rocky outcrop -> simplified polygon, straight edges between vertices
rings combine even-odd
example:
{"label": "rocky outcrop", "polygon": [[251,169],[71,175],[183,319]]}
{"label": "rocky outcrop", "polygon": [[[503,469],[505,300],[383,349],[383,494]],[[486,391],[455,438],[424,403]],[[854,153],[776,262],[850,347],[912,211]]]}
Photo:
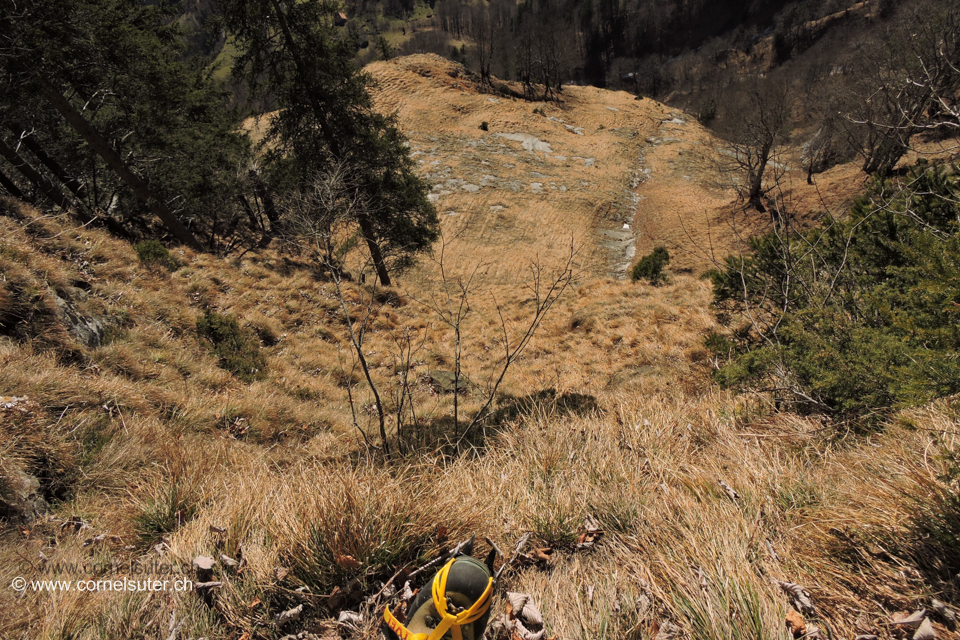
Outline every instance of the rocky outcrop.
{"label": "rocky outcrop", "polygon": [[458,379],[453,371],[439,370],[430,370],[427,374],[430,383],[437,392],[444,393],[465,392],[473,385],[467,377],[461,373]]}
{"label": "rocky outcrop", "polygon": [[8,396],[0,396],[0,424],[5,425],[6,429],[0,433],[0,450],[4,450],[4,455],[0,457],[0,523],[7,522],[19,523],[28,522],[47,511],[47,504],[43,497],[41,483],[37,478],[26,471],[25,456],[20,445],[31,439],[15,428],[24,421],[30,419],[39,408],[26,397]]}
{"label": "rocky outcrop", "polygon": [[46,512],[47,505],[40,492],[40,483],[38,479],[13,465],[5,464],[2,468],[3,476],[0,480],[0,521],[23,523],[30,521]]}
{"label": "rocky outcrop", "polygon": [[69,292],[64,292],[65,298],[54,293],[54,298],[57,308],[57,315],[72,335],[83,345],[90,348],[100,347],[104,336],[104,324],[98,317],[82,315],[73,300],[84,300],[88,294],[81,288],[71,287]]}

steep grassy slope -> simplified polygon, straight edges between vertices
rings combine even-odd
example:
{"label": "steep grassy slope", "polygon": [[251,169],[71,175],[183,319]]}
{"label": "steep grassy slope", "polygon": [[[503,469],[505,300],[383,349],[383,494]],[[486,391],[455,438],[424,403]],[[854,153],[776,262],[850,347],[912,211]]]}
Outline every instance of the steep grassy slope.
{"label": "steep grassy slope", "polygon": [[[623,276],[632,262],[659,245],[671,250],[673,270],[700,275],[729,254],[741,250],[747,236],[770,229],[770,217],[738,206],[733,185],[738,176],[718,172],[723,142],[691,116],[648,99],[638,100],[628,93],[573,86],[566,87],[557,102],[531,102],[510,97],[509,91],[520,92],[519,84],[495,82],[498,91],[484,86],[461,66],[433,55],[415,55],[367,66],[377,84],[373,92],[377,107],[396,114],[422,174],[435,185],[432,197],[441,214],[444,234],[451,246],[446,259],[460,268],[482,265],[479,275],[490,282],[505,282],[526,270],[530,257],[537,256],[548,265],[560,261],[572,245],[579,247],[579,263],[589,274]],[[782,188],[775,194],[803,225],[813,223],[828,211],[840,216],[867,179],[853,163],[840,165],[816,177],[815,185],[807,185],[801,163],[792,150],[784,150]],[[920,154],[942,156],[950,152],[942,144],[921,146]],[[426,278],[435,271],[427,264],[417,274]],[[903,163],[916,162],[913,153]]]}
{"label": "steep grassy slope", "polygon": [[[429,305],[446,299],[436,254],[402,275],[389,293],[346,281],[343,306],[332,282],[302,255],[277,249],[225,259],[176,250],[177,270],[140,262],[128,243],[0,199],[0,471],[7,524],[0,532],[0,638],[170,638],[277,638],[306,631],[312,637],[376,637],[377,608],[358,604],[403,565],[413,566],[470,534],[510,550],[521,535],[532,531],[534,545],[554,548],[549,561],[509,570],[493,606],[503,612],[505,589],[530,592],[542,608],[549,633],[564,638],[785,638],[790,597],[774,579],[800,584],[810,592],[815,611],[803,615],[827,637],[910,637],[890,623],[895,615],[931,605],[930,597],[960,605],[955,555],[960,511],[950,472],[960,451],[957,410],[952,400],[904,415],[871,437],[846,433],[829,422],[777,412],[766,396],[733,396],[714,387],[704,337],[716,329],[707,282],[677,271],[659,289],[608,277],[623,261],[621,239],[603,232],[654,229],[660,207],[692,208],[699,192],[724,202],[703,176],[686,172],[682,140],[707,135],[654,103],[592,89],[568,89],[562,105],[534,105],[482,93],[437,59],[420,57],[375,66],[381,106],[395,105],[422,168],[433,177],[448,244],[443,265],[448,285],[480,268],[463,328],[463,370],[475,385],[457,398],[460,415],[471,416],[483,403],[506,342],[515,343],[532,314],[527,262],[539,252],[547,272],[562,262],[571,235],[583,245],[574,280],[505,380],[492,417],[458,450],[452,446],[454,395],[436,392],[427,372],[454,367],[454,335]],[[132,563],[165,580],[194,574],[189,564],[200,553],[218,559],[212,596],[175,592],[14,592],[12,578],[76,580],[136,577]],[[373,398],[352,364],[343,307],[355,321],[369,313],[364,352],[388,410],[394,411],[405,380],[418,414],[405,434],[408,451],[386,458],[357,431],[379,444]],[[196,328],[208,310],[231,315],[257,339],[266,364],[257,381],[245,383],[223,370]],[[101,346],[83,346],[57,315],[57,297],[105,326]],[[606,532],[591,550],[575,544],[589,514]],[[496,133],[527,134],[549,144],[551,152],[532,150]],[[351,607],[365,617],[356,627],[330,621]],[[276,614],[302,604],[301,619],[279,627]],[[939,637],[954,637],[941,618],[933,618]],[[688,265],[695,273],[707,263],[691,252]],[[36,521],[14,519],[32,508],[42,512]],[[653,169],[646,182],[634,181],[647,166]],[[230,568],[220,554],[243,562]]]}
{"label": "steep grassy slope", "polygon": [[[470,249],[456,253],[457,264],[485,263],[483,273],[493,279],[524,271],[529,257],[536,254],[548,262],[561,258],[572,243],[583,248],[580,253],[584,268],[595,274],[623,275],[635,255],[637,241],[646,246],[693,222],[695,240],[707,242],[700,219],[715,217],[719,206],[728,204],[730,196],[695,181],[682,184],[653,158],[665,136],[690,135],[700,140],[712,139],[697,123],[678,123],[680,114],[650,100],[637,100],[629,94],[586,87],[566,87],[559,102],[530,102],[487,92],[460,66],[432,55],[416,55],[371,65],[367,68],[380,85],[373,93],[379,108],[397,114],[424,175],[436,184],[433,197],[442,216],[445,236]],[[681,260],[681,267],[703,269],[704,260]],[[647,193],[661,184],[670,184],[652,196]]]}

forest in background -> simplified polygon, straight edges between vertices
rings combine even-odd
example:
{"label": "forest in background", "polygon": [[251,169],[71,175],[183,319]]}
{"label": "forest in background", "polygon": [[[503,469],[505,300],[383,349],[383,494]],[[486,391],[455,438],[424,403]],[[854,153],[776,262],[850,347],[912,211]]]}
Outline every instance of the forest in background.
{"label": "forest in background", "polygon": [[[890,171],[909,144],[909,137],[950,114],[926,98],[934,94],[953,100],[958,75],[943,62],[953,55],[957,25],[957,2],[869,0],[861,3],[842,0],[693,2],[633,0],[569,0],[485,1],[443,0],[421,3],[404,0],[347,0],[340,36],[352,42],[360,63],[415,53],[434,53],[464,64],[494,89],[493,79],[521,82],[527,99],[558,99],[565,84],[587,84],[647,96],[685,110],[734,145],[740,145],[751,114],[758,110],[757,93],[766,94],[762,102],[777,113],[761,137],[774,137],[774,149],[786,141],[803,151],[803,163],[811,174],[859,157],[865,173]],[[192,42],[205,44],[197,50],[218,64],[232,64],[232,43],[216,25],[213,0],[195,0],[182,6],[182,21]],[[746,199],[760,204],[755,187]],[[760,158],[749,163],[767,165],[768,159]],[[762,170],[750,178],[762,180]],[[922,86],[910,86],[916,77]]]}

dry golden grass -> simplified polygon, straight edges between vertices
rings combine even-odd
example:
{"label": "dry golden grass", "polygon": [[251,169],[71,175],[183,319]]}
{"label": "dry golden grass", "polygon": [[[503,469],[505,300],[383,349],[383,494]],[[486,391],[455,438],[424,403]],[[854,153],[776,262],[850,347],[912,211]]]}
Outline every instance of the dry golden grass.
{"label": "dry golden grass", "polygon": [[[502,610],[505,589],[530,592],[541,606],[550,631],[564,638],[648,638],[672,623],[688,638],[784,638],[788,597],[770,578],[799,583],[811,592],[818,614],[809,621],[836,639],[867,633],[899,640],[890,616],[928,606],[931,597],[960,605],[960,589],[939,571],[951,552],[925,525],[957,515],[956,488],[941,480],[960,450],[956,409],[949,401],[900,416],[877,435],[840,434],[832,424],[774,411],[768,397],[732,395],[713,386],[704,336],[715,329],[709,283],[680,271],[704,266],[681,252],[667,284],[656,288],[614,279],[598,211],[627,188],[646,134],[663,136],[661,106],[591,89],[566,88],[563,105],[538,105],[577,126],[590,115],[594,127],[580,136],[532,111],[534,105],[486,95],[433,59],[419,56],[375,66],[382,105],[395,104],[415,146],[465,181],[495,162],[501,180],[516,180],[555,161],[511,142],[475,153],[467,144],[501,131],[529,133],[553,144],[553,153],[596,157],[595,167],[550,164],[559,185],[579,174],[596,187],[564,198],[512,192],[502,211],[490,212],[497,188],[440,196],[440,211],[457,206],[460,214],[444,217],[449,277],[466,276],[479,264],[489,264],[471,292],[471,311],[464,323],[463,371],[478,386],[460,397],[460,412],[468,418],[481,407],[503,350],[501,315],[511,341],[525,328],[532,307],[523,272],[538,249],[547,268],[563,260],[571,232],[584,243],[575,280],[504,381],[493,420],[460,451],[449,445],[453,396],[435,393],[422,374],[453,367],[453,335],[426,303],[440,294],[437,264],[428,260],[397,278],[397,286],[372,313],[363,349],[389,409],[399,375],[408,365],[418,414],[416,449],[389,459],[366,447],[354,424],[345,389],[352,384],[360,427],[379,443],[371,396],[354,370],[335,287],[301,257],[269,250],[230,260],[177,250],[183,268],[171,273],[140,265],[129,244],[0,200],[0,303],[17,297],[10,283],[33,287],[35,308],[49,309],[50,292],[83,280],[91,290],[77,308],[109,319],[108,342],[95,350],[82,347],[55,321],[37,323],[35,332],[0,337],[0,395],[28,396],[26,411],[0,409],[0,473],[38,476],[53,507],[45,518],[0,530],[0,638],[168,638],[172,615],[183,638],[281,638],[337,616],[326,597],[336,588],[369,596],[402,565],[414,565],[468,535],[487,536],[508,550],[525,531],[556,550],[549,564],[511,569],[496,594],[495,610]],[[223,582],[209,605],[195,593],[24,593],[7,588],[12,578],[80,580],[98,577],[56,563],[189,563],[200,554],[244,559],[241,572],[219,563],[214,576]],[[687,189],[667,188],[686,172],[685,143],[665,143],[645,152],[653,174],[641,187],[642,243],[682,242],[683,227],[653,216],[659,206],[677,212],[720,196],[699,173]],[[266,379],[245,385],[223,370],[196,337],[196,318],[207,308],[234,315],[259,335],[267,362]],[[575,540],[587,514],[607,532],[593,550],[576,550]],[[360,629],[340,628],[344,637],[375,638],[377,612],[365,609]],[[356,318],[371,288],[347,282],[345,298]],[[303,603],[302,619],[279,630],[275,615]],[[397,341],[407,333],[424,346],[407,359],[398,354]],[[90,524],[80,532],[63,524],[75,516]],[[960,637],[937,622],[938,638]],[[711,226],[694,215],[700,237]],[[684,124],[683,136],[707,135]]]}
{"label": "dry golden grass", "polygon": [[[525,271],[529,258],[539,255],[547,264],[562,259],[571,243],[583,247],[580,257],[585,269],[596,276],[622,272],[629,264],[628,252],[633,233],[624,234],[623,224],[632,224],[636,206],[635,195],[643,147],[661,119],[665,107],[650,100],[638,100],[624,92],[611,92],[589,87],[565,87],[559,102],[532,102],[488,92],[460,66],[434,55],[415,55],[367,66],[378,85],[372,93],[379,110],[396,113],[420,172],[434,185],[434,197],[446,238],[458,238],[450,253],[449,266],[464,269],[481,263],[480,277],[503,286]],[[523,134],[549,145],[549,150],[501,136]],[[521,85],[504,83],[517,93]]]}
{"label": "dry golden grass", "polygon": [[[403,564],[475,533],[507,548],[525,531],[556,547],[550,566],[508,573],[507,587],[535,594],[550,628],[562,637],[645,638],[669,621],[690,637],[784,637],[783,616],[790,605],[770,577],[801,583],[812,593],[820,618],[813,622],[842,638],[869,631],[890,638],[887,615],[925,605],[930,594],[956,599],[956,589],[909,568],[917,507],[905,495],[931,496],[951,452],[957,453],[957,423],[949,404],[914,413],[873,438],[838,440],[817,421],[773,413],[762,398],[738,398],[719,391],[709,381],[702,336],[714,328],[705,282],[679,275],[661,288],[590,279],[577,285],[558,306],[506,382],[505,391],[516,398],[554,389],[489,432],[482,448],[458,456],[429,450],[389,462],[367,455],[351,424],[337,358],[344,336],[329,283],[316,280],[287,256],[249,255],[234,265],[210,256],[180,255],[187,266],[170,275],[139,267],[131,250],[98,232],[48,220],[64,233],[51,240],[27,239],[22,223],[3,217],[5,250],[35,247],[29,266],[72,281],[85,266],[93,305],[126,323],[107,346],[85,351],[85,362],[58,362],[56,350],[3,338],[1,395],[26,395],[34,401],[26,422],[4,420],[4,463],[35,470],[26,454],[38,450],[38,432],[72,475],[71,487],[48,518],[1,534],[0,571],[6,585],[17,572],[31,578],[90,578],[65,570],[44,573],[55,562],[189,562],[198,554],[243,556],[245,567],[238,576],[225,567],[212,609],[194,594],[0,593],[0,635],[4,637],[151,638],[166,633],[171,614],[184,621],[183,637],[280,637],[271,619],[285,608],[304,602],[306,628],[330,615],[319,596],[358,577],[364,594]],[[191,327],[203,303],[263,324],[280,339],[268,352],[268,379],[243,386],[219,368],[200,348]],[[449,336],[409,290],[400,306],[382,309],[368,338],[373,370],[384,389],[394,373],[391,333],[408,325],[430,333],[416,371],[449,363]],[[477,291],[476,311],[468,320],[465,373],[481,384],[494,367],[495,322],[488,305],[496,290],[509,322],[524,315],[523,292],[490,287]],[[608,532],[592,552],[572,545],[587,513]],[[147,516],[187,509],[193,516],[168,531],[144,529]],[[417,399],[437,416],[449,414],[450,396],[437,396],[423,384]],[[76,534],[61,520],[78,515],[91,527]],[[353,570],[334,561],[345,554],[365,563]],[[363,628],[346,635],[374,637],[370,611]],[[477,391],[462,399],[468,414],[481,401]],[[84,547],[84,541],[103,533],[120,537]],[[734,502],[717,483],[725,481],[740,495]],[[83,248],[79,255],[64,253],[61,243]],[[163,556],[150,546],[164,535]]]}

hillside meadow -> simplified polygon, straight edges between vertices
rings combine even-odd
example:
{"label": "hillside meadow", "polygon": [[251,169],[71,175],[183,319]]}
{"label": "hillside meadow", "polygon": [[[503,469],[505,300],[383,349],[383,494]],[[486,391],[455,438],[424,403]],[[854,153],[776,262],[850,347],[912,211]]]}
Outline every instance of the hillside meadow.
{"label": "hillside meadow", "polygon": [[[20,302],[34,333],[26,339],[3,338],[1,393],[22,398],[3,411],[4,478],[34,475],[51,508],[32,523],[4,528],[0,559],[5,582],[28,562],[32,577],[65,562],[157,560],[190,565],[195,555],[242,557],[241,571],[218,563],[214,573],[223,583],[208,604],[195,593],[1,593],[3,637],[157,638],[175,618],[183,638],[279,637],[292,630],[315,630],[337,613],[326,606],[336,587],[372,594],[403,564],[414,565],[459,539],[475,534],[509,550],[523,532],[533,532],[536,546],[553,548],[548,562],[510,569],[504,588],[530,592],[540,603],[550,632],[562,638],[640,638],[675,628],[688,637],[785,637],[789,597],[772,579],[803,585],[817,608],[808,621],[838,638],[870,633],[892,638],[891,615],[927,606],[929,597],[956,598],[956,584],[942,578],[956,561],[947,555],[957,519],[955,495],[941,480],[957,451],[956,415],[951,401],[901,415],[872,437],[847,434],[828,422],[775,412],[765,399],[721,393],[711,382],[703,336],[714,328],[707,282],[678,274],[660,288],[579,274],[503,382],[495,419],[459,450],[450,444],[451,394],[438,394],[422,374],[450,365],[451,334],[403,283],[376,306],[365,347],[380,389],[394,388],[398,362],[412,366],[413,397],[422,416],[406,453],[383,457],[363,385],[345,378],[350,353],[332,284],[298,256],[269,251],[227,260],[175,250],[176,270],[141,263],[128,244],[5,200],[3,206],[5,295]],[[206,308],[234,315],[256,335],[267,364],[262,378],[245,384],[224,370],[197,337],[196,322]],[[477,409],[497,362],[499,317],[489,293],[480,290],[464,328],[463,371],[478,386],[459,396],[463,416]],[[84,348],[53,319],[51,292],[74,296],[79,311],[109,319],[104,345]],[[495,291],[510,336],[529,311],[522,284]],[[406,361],[398,355],[397,337],[407,330],[424,337],[422,349]],[[576,549],[587,515],[605,531],[593,549]],[[302,602],[305,614],[297,624],[280,630],[273,621],[278,613]],[[360,629],[339,629],[349,637],[375,637],[376,612],[366,610]],[[347,385],[374,447],[365,446],[348,409]],[[354,310],[367,285],[344,287]],[[348,570],[335,560],[346,555],[359,563]],[[64,572],[49,579],[79,579]]]}
{"label": "hillside meadow", "polygon": [[[911,638],[916,630],[897,621],[926,608],[938,638],[956,638],[948,608],[960,602],[960,507],[956,486],[960,433],[954,397],[893,415],[872,432],[854,431],[827,418],[778,410],[772,393],[734,394],[711,381],[717,358],[704,344],[719,326],[705,269],[766,221],[750,213],[728,225],[731,197],[697,163],[695,148],[714,144],[707,131],[661,104],[591,88],[565,88],[563,103],[539,105],[481,91],[436,56],[418,56],[373,65],[379,107],[397,114],[442,219],[443,240],[385,289],[356,277],[335,280],[298,245],[283,243],[224,256],[140,247],[9,199],[0,199],[0,504],[7,519],[0,533],[0,638],[206,638],[212,640],[377,638],[381,607],[397,598],[383,585],[400,570],[418,567],[471,535],[479,558],[494,544],[506,553],[528,532],[527,557],[508,568],[495,594],[494,612],[504,612],[506,591],[530,593],[543,613],[548,639]],[[11,581],[132,578],[134,567],[174,566],[177,578],[201,579],[191,566],[198,556],[212,557],[214,587],[194,592],[15,591]],[[634,258],[663,243],[674,254],[661,287],[620,278]],[[383,445],[374,397],[349,340],[357,335],[385,416]],[[99,321],[98,339],[84,343],[63,316]],[[436,373],[456,370],[458,355],[466,388],[446,393]],[[277,618],[302,604],[298,618]],[[832,188],[841,197],[842,167]],[[361,615],[338,623],[343,610]]]}

